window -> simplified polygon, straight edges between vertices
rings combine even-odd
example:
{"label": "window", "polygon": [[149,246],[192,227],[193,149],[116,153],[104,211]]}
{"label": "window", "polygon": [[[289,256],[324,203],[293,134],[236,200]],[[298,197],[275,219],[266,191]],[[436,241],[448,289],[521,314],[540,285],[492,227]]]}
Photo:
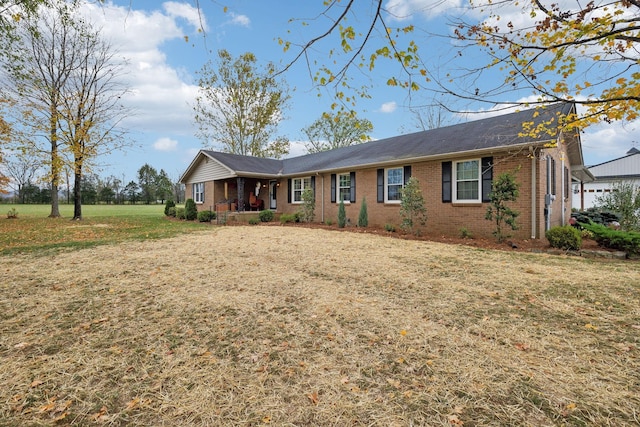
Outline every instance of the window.
{"label": "window", "polygon": [[302,203],[302,194],[305,189],[312,189],[311,178],[309,177],[305,177],[303,178],[292,178],[292,203]]}
{"label": "window", "polygon": [[193,192],[193,198],[196,203],[204,203],[204,183],[200,182],[202,183],[194,183],[192,188]]}
{"label": "window", "polygon": [[480,202],[480,188],[481,183],[480,172],[480,159],[457,162],[454,162],[454,178],[453,182],[454,186],[453,193],[455,202]]}
{"label": "window", "polygon": [[351,174],[347,173],[348,174],[338,174],[337,177],[336,196],[337,202],[342,201],[346,203],[349,203],[351,199]]}
{"label": "window", "polygon": [[385,169],[385,202],[400,202],[401,198],[401,190],[403,187],[404,179],[403,172],[403,168],[401,167],[399,168]]}

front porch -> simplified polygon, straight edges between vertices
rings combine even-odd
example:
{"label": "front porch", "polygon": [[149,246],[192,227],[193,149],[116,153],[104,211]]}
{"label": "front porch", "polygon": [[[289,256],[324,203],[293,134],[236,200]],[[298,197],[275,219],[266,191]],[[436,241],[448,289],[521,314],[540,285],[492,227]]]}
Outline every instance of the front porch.
{"label": "front porch", "polygon": [[237,213],[256,212],[267,209],[273,210],[277,210],[277,191],[280,185],[279,181],[266,178],[238,177],[214,181],[214,205],[210,208],[219,214],[223,212]]}

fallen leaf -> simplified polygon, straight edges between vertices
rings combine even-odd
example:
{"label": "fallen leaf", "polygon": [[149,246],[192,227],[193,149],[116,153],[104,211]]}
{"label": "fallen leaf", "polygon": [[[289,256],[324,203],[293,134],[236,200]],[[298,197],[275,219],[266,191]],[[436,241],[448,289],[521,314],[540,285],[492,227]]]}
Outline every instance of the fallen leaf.
{"label": "fallen leaf", "polygon": [[34,380],[30,385],[31,388],[35,388],[44,383],[43,381],[39,380]]}
{"label": "fallen leaf", "polygon": [[598,328],[590,323],[585,324],[585,326],[586,329],[597,330]]}
{"label": "fallen leaf", "polygon": [[402,336],[406,336],[407,335],[407,331],[403,329],[403,330],[400,331],[400,335]]}
{"label": "fallen leaf", "polygon": [[262,422],[266,424],[269,424],[271,422],[271,418],[270,416],[266,416],[262,418]]}
{"label": "fallen leaf", "polygon": [[27,347],[31,345],[30,344],[26,342],[22,342],[15,345],[14,346],[15,349],[22,349]]}
{"label": "fallen leaf", "polygon": [[311,402],[315,405],[317,405],[319,402],[319,397],[317,392],[315,392],[307,394],[307,396]]}
{"label": "fallen leaf", "polygon": [[47,404],[40,407],[39,411],[42,412],[48,412],[52,411],[55,407],[56,403],[56,398],[52,398]]}
{"label": "fallen leaf", "polygon": [[346,376],[342,378],[341,381],[344,384],[350,383],[348,382],[350,381],[348,376]]}
{"label": "fallen leaf", "polygon": [[517,349],[521,351],[526,351],[529,349],[529,345],[525,343],[515,343],[514,346]]}
{"label": "fallen leaf", "polygon": [[67,411],[61,413],[61,414],[54,418],[54,420],[55,422],[63,420],[69,414],[66,412]]}
{"label": "fallen leaf", "polygon": [[106,418],[107,409],[106,406],[103,406],[100,410],[99,412],[95,413],[92,417],[93,420],[96,421],[102,421],[106,420],[107,416]]}
{"label": "fallen leaf", "polygon": [[464,424],[458,417],[457,415],[449,415],[448,418],[450,424],[456,426],[463,426]]}
{"label": "fallen leaf", "polygon": [[135,408],[135,407],[139,405],[140,401],[141,400],[137,397],[127,403],[126,408],[126,410],[130,410]]}

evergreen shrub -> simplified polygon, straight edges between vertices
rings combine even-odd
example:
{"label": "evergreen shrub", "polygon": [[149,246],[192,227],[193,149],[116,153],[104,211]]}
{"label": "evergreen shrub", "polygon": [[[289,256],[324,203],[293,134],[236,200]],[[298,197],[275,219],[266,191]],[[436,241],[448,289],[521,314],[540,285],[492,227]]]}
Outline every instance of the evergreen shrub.
{"label": "evergreen shrub", "polygon": [[545,235],[547,239],[552,247],[567,250],[580,250],[582,243],[581,233],[575,228],[566,224],[565,226],[561,226],[553,227],[547,231]]}

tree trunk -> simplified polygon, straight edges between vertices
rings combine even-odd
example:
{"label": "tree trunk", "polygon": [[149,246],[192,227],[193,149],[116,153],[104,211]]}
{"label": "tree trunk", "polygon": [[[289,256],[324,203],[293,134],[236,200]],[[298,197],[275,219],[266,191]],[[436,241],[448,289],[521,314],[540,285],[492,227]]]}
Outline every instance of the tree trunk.
{"label": "tree trunk", "polygon": [[74,175],[74,213],[73,220],[81,220],[82,218],[81,188],[82,176],[81,167],[77,166]]}
{"label": "tree trunk", "polygon": [[60,161],[57,144],[57,135],[54,137],[53,135],[56,131],[52,129],[52,136],[51,147],[52,145],[51,158],[52,163],[51,172],[51,212],[49,216],[51,218],[56,218],[61,217],[59,210],[59,206],[58,189],[60,169],[59,166]]}

